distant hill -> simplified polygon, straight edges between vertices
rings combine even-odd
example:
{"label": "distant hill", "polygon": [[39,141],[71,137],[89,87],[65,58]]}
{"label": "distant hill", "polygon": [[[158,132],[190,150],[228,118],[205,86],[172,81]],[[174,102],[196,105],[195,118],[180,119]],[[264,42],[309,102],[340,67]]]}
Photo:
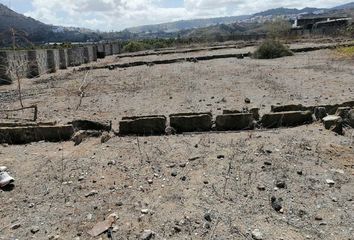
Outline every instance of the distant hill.
{"label": "distant hill", "polygon": [[345,4],[338,6],[337,6],[331,9],[334,10],[341,10],[350,9],[354,9],[354,2],[352,2],[350,3]]}
{"label": "distant hill", "polygon": [[331,9],[319,8],[305,8],[301,9],[291,8],[279,8],[271,9],[261,12],[250,15],[236,16],[213,18],[199,19],[171,22],[153,25],[148,25],[135,27],[126,29],[126,31],[133,33],[141,33],[176,32],[190,29],[203,28],[216,25],[225,24],[231,24],[236,22],[251,21],[253,19],[257,19],[269,17],[284,16],[291,16],[303,14],[310,14],[318,12],[322,12],[339,10],[343,10],[347,9],[354,8],[354,2],[338,6]]}
{"label": "distant hill", "polygon": [[17,29],[20,30],[26,30],[27,33],[30,34],[39,30],[51,30],[51,27],[30,17],[27,17],[12,10],[8,8],[4,5],[0,3],[0,32],[4,32],[8,30],[12,27]]}
{"label": "distant hill", "polygon": [[322,10],[324,9],[312,8],[306,8],[300,9],[292,8],[274,8],[276,9],[272,9],[254,14],[253,16],[267,16],[274,15],[272,16],[283,15],[290,15],[306,13],[311,13]]}
{"label": "distant hill", "polygon": [[12,29],[14,29],[17,34],[16,37],[16,44],[19,46],[27,46],[31,43],[62,42],[84,42],[90,40],[99,40],[99,35],[92,31],[86,29],[74,28],[67,28],[54,26],[46,24],[29,17],[27,17],[12,10],[0,3],[0,46],[5,47],[10,45],[12,41]]}
{"label": "distant hill", "polygon": [[160,24],[152,25],[147,25],[136,27],[134,27],[126,29],[130,32],[135,33],[142,33],[140,32],[149,33],[155,33],[163,31],[166,32],[175,32],[188,29],[205,27],[213,25],[222,24],[227,24],[234,23],[234,22],[246,19],[250,16],[247,15],[243,15],[245,16],[224,17],[216,18],[198,19],[188,20],[183,20],[179,21]]}

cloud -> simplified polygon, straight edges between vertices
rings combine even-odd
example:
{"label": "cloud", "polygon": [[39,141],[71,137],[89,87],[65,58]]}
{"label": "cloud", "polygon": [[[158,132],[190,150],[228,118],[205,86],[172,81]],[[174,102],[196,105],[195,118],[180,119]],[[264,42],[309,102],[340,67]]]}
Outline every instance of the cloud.
{"label": "cloud", "polygon": [[49,0],[32,0],[32,10],[25,14],[29,16],[49,24],[68,26],[73,26],[84,27],[92,29],[98,29],[103,31],[120,30],[134,26],[159,23],[185,19],[238,15],[249,14],[277,7],[294,7],[299,8],[308,7],[326,7],[338,5],[338,0],[314,0],[310,2],[306,1],[274,0],[210,0],[185,0],[175,7],[171,8],[165,7],[161,7],[163,2],[170,1],[182,1],[180,0]]}

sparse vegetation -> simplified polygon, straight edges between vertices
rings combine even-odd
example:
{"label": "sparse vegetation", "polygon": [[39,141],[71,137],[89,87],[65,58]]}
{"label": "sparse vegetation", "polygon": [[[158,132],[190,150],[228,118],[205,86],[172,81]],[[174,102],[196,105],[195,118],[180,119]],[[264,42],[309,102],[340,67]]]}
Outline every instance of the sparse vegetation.
{"label": "sparse vegetation", "polygon": [[282,19],[279,18],[274,21],[266,23],[265,27],[267,32],[268,36],[273,39],[283,38],[288,36],[290,32],[291,28],[291,24],[289,21]]}
{"label": "sparse vegetation", "polygon": [[261,44],[255,52],[254,51],[253,57],[259,59],[270,59],[283,57],[288,56],[292,56],[293,54],[289,48],[280,42],[276,40],[266,40]]}
{"label": "sparse vegetation", "polygon": [[336,54],[339,58],[344,59],[354,59],[354,47],[341,47],[336,50]]}

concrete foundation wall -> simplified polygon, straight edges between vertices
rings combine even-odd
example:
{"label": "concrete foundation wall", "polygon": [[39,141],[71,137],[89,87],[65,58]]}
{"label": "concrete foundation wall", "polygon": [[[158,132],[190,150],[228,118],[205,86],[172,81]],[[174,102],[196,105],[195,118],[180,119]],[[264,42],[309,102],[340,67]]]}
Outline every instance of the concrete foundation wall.
{"label": "concrete foundation wall", "polygon": [[47,50],[47,57],[48,71],[51,73],[53,73],[60,69],[60,59],[59,50],[57,49],[49,49],[51,50]]}
{"label": "concrete foundation wall", "polygon": [[84,49],[84,63],[89,63],[95,61],[97,61],[97,53],[95,47],[92,45],[88,46],[85,46]]}
{"label": "concrete foundation wall", "polygon": [[28,72],[28,56],[27,51],[4,51],[0,52],[0,84],[11,84],[13,80],[17,79],[17,77],[22,78],[26,77]]}
{"label": "concrete foundation wall", "polygon": [[27,77],[30,78],[36,77],[46,73],[48,72],[48,65],[47,50],[41,49],[37,50],[32,50],[28,51],[28,67],[29,69]]}
{"label": "concrete foundation wall", "polygon": [[121,50],[120,52],[120,44],[118,43],[112,43],[112,53],[113,55],[120,54]]}
{"label": "concrete foundation wall", "polygon": [[84,63],[86,62],[84,61],[85,57],[84,48],[82,47],[74,47],[76,48],[71,48],[67,50],[68,56],[68,66],[79,66]]}
{"label": "concrete foundation wall", "polygon": [[105,51],[105,55],[108,56],[113,55],[112,48],[112,44],[105,44],[104,47]]}
{"label": "concrete foundation wall", "polygon": [[68,56],[67,49],[59,49],[59,61],[60,59],[59,68],[62,69],[67,69],[68,65]]}

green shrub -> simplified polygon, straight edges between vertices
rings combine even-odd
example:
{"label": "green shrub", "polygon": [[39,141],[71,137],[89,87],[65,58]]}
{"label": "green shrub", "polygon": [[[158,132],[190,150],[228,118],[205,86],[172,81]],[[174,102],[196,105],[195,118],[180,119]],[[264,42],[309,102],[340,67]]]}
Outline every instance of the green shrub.
{"label": "green shrub", "polygon": [[123,51],[126,52],[136,52],[141,51],[145,49],[145,47],[143,43],[131,41],[132,42],[130,42],[126,45],[123,47]]}
{"label": "green shrub", "polygon": [[266,40],[261,44],[255,52],[254,51],[253,57],[259,59],[270,59],[283,57],[288,56],[292,56],[293,54],[290,49],[278,41],[274,40]]}

